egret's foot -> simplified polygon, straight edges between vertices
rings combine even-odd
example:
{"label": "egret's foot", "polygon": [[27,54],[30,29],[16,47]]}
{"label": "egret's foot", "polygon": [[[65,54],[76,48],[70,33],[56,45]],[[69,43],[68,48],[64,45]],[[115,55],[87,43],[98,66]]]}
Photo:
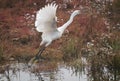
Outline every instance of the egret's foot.
{"label": "egret's foot", "polygon": [[33,59],[32,57],[28,63],[28,67],[31,67],[35,62],[36,64],[37,60],[34,56]]}
{"label": "egret's foot", "polygon": [[45,58],[44,58],[40,56],[41,57],[35,57],[31,58],[31,59],[28,63],[28,67],[31,67],[33,64],[38,63],[45,60]]}
{"label": "egret's foot", "polygon": [[38,62],[41,62],[45,60],[45,58],[44,57],[40,57],[38,60]]}

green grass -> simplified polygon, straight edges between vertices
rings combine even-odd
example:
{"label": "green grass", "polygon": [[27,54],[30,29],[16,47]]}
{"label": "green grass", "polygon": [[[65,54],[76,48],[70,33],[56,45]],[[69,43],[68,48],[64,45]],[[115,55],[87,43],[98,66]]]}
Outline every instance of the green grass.
{"label": "green grass", "polygon": [[112,49],[113,47],[113,52],[117,52],[120,51],[120,39],[115,39],[111,41],[111,44],[110,42]]}
{"label": "green grass", "polygon": [[66,45],[65,43],[62,49],[63,55],[63,59],[66,60],[71,60],[75,58],[78,58],[80,54],[80,48],[79,44],[80,46],[80,41],[76,39],[73,38],[71,39],[66,42]]}
{"label": "green grass", "polygon": [[3,56],[3,49],[1,45],[0,46],[0,62],[2,60]]}

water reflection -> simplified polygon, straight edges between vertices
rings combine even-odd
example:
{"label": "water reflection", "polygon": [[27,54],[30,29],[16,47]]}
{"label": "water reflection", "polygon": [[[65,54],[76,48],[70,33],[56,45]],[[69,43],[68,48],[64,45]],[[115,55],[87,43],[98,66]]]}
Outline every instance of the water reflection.
{"label": "water reflection", "polygon": [[78,59],[74,61],[70,62],[62,63],[64,62],[42,62],[34,65],[33,67],[29,68],[28,69],[28,65],[24,63],[19,63],[15,62],[13,63],[7,64],[0,66],[0,81],[120,81],[120,71],[118,67],[118,63],[114,58],[112,63],[104,62],[108,59],[105,60],[101,59],[100,55],[94,57],[93,56],[88,58],[90,59],[84,58]]}
{"label": "water reflection", "polygon": [[[31,68],[29,68],[28,69],[27,64],[23,63],[13,63],[11,64],[7,64],[7,66],[2,66],[6,69],[1,73],[0,74],[0,81],[87,81],[87,76],[84,74],[80,75],[82,76],[77,75],[74,73],[73,72],[71,67],[64,65],[66,64],[60,63],[55,63],[57,64],[57,68],[55,64],[55,68],[52,67],[51,71],[49,68],[51,67],[44,69],[46,68],[42,68],[43,66],[43,64],[39,65],[41,64],[38,64],[35,66]],[[46,63],[45,66],[47,67]],[[50,65],[49,62],[48,65]],[[41,70],[38,70],[39,69]]]}

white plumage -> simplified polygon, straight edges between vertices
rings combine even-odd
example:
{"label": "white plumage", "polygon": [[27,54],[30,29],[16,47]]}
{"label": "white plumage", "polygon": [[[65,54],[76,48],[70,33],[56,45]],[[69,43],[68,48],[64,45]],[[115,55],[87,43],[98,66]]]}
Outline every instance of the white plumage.
{"label": "white plumage", "polygon": [[40,45],[45,45],[46,48],[49,44],[51,44],[52,41],[61,37],[64,31],[68,26],[71,22],[72,24],[73,19],[76,15],[80,13],[80,11],[79,10],[75,10],[72,14],[69,20],[62,26],[58,28],[57,27],[57,22],[56,24],[57,20],[56,13],[58,5],[54,4],[49,4],[47,5],[41,9],[37,12],[36,17],[35,25],[36,29],[38,32],[42,32],[42,41]]}
{"label": "white plumage", "polygon": [[35,25],[38,32],[45,32],[55,30],[56,27],[57,29],[56,22],[56,10],[58,6],[55,4],[51,4],[49,5],[48,3],[48,5],[38,11],[36,17]]}
{"label": "white plumage", "polygon": [[57,21],[56,12],[58,5],[54,4],[49,4],[47,5],[41,9],[37,12],[36,17],[35,25],[36,29],[38,32],[42,32],[42,36],[41,36],[42,38],[42,42],[41,40],[40,46],[42,46],[42,47],[39,51],[37,55],[36,53],[36,56],[29,61],[30,66],[31,64],[32,63],[40,58],[42,53],[48,45],[50,45],[52,41],[61,37],[64,31],[68,26],[68,24],[69,26],[71,22],[72,24],[73,19],[76,15],[80,14],[80,10],[75,10],[71,15],[69,19],[65,24],[60,27],[57,28],[56,21]]}

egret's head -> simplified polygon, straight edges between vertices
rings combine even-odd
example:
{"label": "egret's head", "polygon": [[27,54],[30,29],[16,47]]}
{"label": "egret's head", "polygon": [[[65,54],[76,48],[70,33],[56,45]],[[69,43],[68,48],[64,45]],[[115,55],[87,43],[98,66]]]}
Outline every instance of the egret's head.
{"label": "egret's head", "polygon": [[72,13],[76,14],[80,14],[80,10],[76,10]]}
{"label": "egret's head", "polygon": [[72,14],[71,16],[73,17],[79,14],[80,14],[80,10],[75,10]]}

